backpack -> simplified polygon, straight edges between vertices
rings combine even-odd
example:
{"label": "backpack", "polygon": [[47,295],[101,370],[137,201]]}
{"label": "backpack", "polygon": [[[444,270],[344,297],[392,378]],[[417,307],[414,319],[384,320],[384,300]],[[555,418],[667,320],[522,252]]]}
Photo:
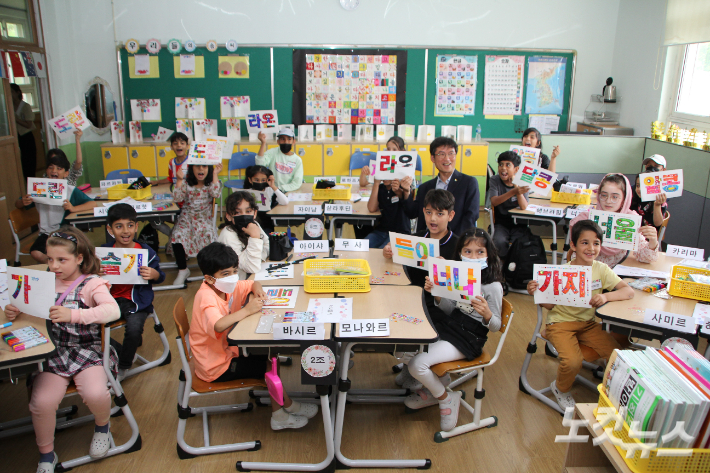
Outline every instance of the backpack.
{"label": "backpack", "polygon": [[146,245],[150,247],[157,253],[159,249],[159,238],[157,230],[149,223],[146,223],[138,236],[137,241]]}
{"label": "backpack", "polygon": [[[512,289],[525,289],[528,281],[533,279],[533,269],[535,264],[547,264],[546,252],[542,240],[539,236],[533,234],[528,230],[525,234],[514,240],[506,256],[505,264],[503,272],[505,280]],[[511,263],[515,263],[515,269],[511,271],[509,267]]]}

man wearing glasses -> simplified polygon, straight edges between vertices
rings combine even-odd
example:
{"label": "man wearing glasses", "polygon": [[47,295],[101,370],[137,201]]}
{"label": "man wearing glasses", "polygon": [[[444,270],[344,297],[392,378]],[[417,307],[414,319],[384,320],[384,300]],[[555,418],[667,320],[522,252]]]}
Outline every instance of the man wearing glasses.
{"label": "man wearing glasses", "polygon": [[406,215],[411,218],[418,218],[417,229],[420,230],[426,227],[423,211],[423,201],[427,192],[433,189],[442,189],[451,192],[455,197],[454,215],[453,219],[449,224],[449,229],[457,235],[463,234],[466,230],[475,227],[479,214],[479,204],[480,206],[478,183],[474,177],[466,175],[456,170],[457,144],[454,140],[446,137],[437,137],[430,145],[431,159],[439,173],[437,177],[424,183],[414,193],[408,188],[404,190],[404,206]]}

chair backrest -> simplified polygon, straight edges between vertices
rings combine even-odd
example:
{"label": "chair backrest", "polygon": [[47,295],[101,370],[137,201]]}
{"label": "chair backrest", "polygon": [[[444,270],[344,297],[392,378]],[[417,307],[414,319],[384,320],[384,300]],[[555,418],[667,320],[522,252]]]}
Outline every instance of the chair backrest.
{"label": "chair backrest", "polygon": [[124,184],[128,184],[127,179],[130,178],[138,178],[143,177],[142,172],[136,169],[122,169],[120,170],[116,170],[109,172],[106,176],[106,180],[114,180],[121,179]]}
{"label": "chair backrest", "polygon": [[502,302],[501,317],[501,325],[500,332],[505,333],[509,325],[510,319],[513,313],[513,307],[511,303],[507,299],[503,298]]}
{"label": "chair backrest", "polygon": [[236,153],[233,153],[231,157],[229,162],[228,171],[243,169],[255,165],[256,152],[253,152],[244,150]]}
{"label": "chair backrest", "polygon": [[416,168],[415,171],[419,171],[421,174],[422,170],[422,163],[421,156],[418,155],[417,158]]}
{"label": "chair backrest", "polygon": [[39,224],[39,215],[36,207],[32,207],[28,209],[15,209],[9,213],[9,219],[12,229],[15,234],[18,234],[22,231],[31,227]]}
{"label": "chair backrest", "polygon": [[187,343],[187,336],[190,330],[190,326],[183,298],[179,297],[175,304],[173,311],[173,316],[180,339],[183,346],[183,350],[188,360],[191,358]]}
{"label": "chair backrest", "polygon": [[352,154],[350,158],[349,169],[350,171],[358,169],[362,169],[364,166],[368,165],[370,161],[376,159],[376,152],[359,151]]}
{"label": "chair backrest", "polygon": [[665,236],[665,232],[670,218],[670,212],[666,211],[664,215],[664,217],[659,233],[658,239],[659,241],[663,241]]}

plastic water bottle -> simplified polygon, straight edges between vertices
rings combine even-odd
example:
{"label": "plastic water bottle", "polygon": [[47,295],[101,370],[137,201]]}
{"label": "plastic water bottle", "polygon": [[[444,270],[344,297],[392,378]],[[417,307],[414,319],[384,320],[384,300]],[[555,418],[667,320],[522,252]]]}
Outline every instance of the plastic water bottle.
{"label": "plastic water bottle", "polygon": [[476,128],[475,142],[479,142],[482,140],[481,133],[481,126],[479,123]]}

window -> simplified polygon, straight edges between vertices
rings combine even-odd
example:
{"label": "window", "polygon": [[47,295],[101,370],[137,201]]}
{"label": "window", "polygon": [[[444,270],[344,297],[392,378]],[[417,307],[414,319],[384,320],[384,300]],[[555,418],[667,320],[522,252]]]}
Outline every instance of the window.
{"label": "window", "polygon": [[2,33],[2,39],[11,42],[34,42],[31,27],[31,11],[28,5],[28,0],[0,0],[0,26]]}
{"label": "window", "polygon": [[680,81],[677,101],[675,111],[680,113],[699,116],[710,117],[710,65],[710,43],[697,43],[687,45],[684,58]]}

